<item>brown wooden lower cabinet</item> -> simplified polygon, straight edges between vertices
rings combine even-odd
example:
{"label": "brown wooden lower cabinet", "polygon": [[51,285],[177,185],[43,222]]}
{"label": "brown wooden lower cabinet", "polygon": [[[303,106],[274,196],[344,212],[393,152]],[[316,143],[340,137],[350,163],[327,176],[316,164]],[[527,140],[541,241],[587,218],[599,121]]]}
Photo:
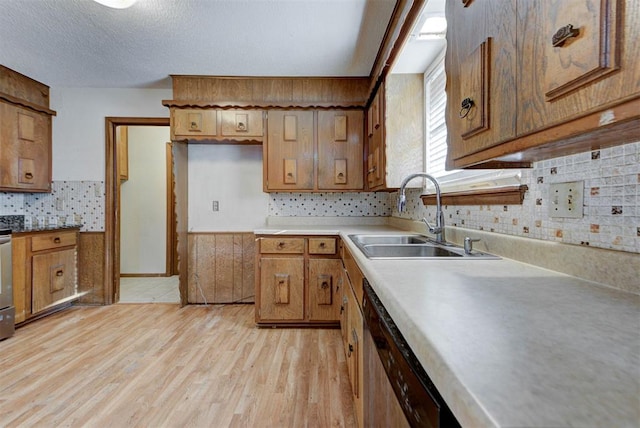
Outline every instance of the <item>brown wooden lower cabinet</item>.
{"label": "brown wooden lower cabinet", "polygon": [[16,323],[18,324],[56,309],[79,298],[77,275],[77,253],[78,229],[14,234],[12,238],[12,256],[14,299],[14,304],[16,308]]}
{"label": "brown wooden lower cabinet", "polygon": [[209,233],[190,233],[188,237],[189,249],[188,303],[254,303],[255,273],[255,234],[247,232],[211,232]]}
{"label": "brown wooden lower cabinet", "polygon": [[256,324],[261,325],[322,325],[337,326],[340,318],[339,310],[342,291],[342,266],[337,249],[339,238],[334,236],[296,236],[276,237],[269,235],[258,237],[258,246],[256,254]]}
{"label": "brown wooden lower cabinet", "polygon": [[349,251],[345,246],[341,244],[341,255],[343,266],[344,283],[341,312],[341,326],[350,381],[352,389],[357,418],[359,427],[364,427],[364,386],[369,376],[364,369],[363,338],[364,325],[361,305],[362,299],[362,291],[363,275]]}

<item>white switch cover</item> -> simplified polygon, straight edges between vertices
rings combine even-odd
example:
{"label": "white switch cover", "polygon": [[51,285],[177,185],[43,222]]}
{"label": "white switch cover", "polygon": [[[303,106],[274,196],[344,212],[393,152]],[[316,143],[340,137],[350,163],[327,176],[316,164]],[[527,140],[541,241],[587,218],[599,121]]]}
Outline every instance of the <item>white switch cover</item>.
{"label": "white switch cover", "polygon": [[582,181],[550,184],[549,193],[550,200],[549,203],[549,213],[550,217],[579,218],[583,218],[584,182]]}

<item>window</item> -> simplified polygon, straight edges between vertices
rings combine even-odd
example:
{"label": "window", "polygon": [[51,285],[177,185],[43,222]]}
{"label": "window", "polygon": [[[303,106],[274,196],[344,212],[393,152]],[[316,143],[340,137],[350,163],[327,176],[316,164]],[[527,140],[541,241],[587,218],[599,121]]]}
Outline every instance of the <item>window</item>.
{"label": "window", "polygon": [[[447,150],[447,131],[445,117],[446,103],[447,99],[445,90],[446,84],[446,76],[443,51],[424,75],[425,111],[425,157],[426,172],[437,178],[443,192],[486,189],[520,184],[521,173],[518,169],[495,170],[480,169],[466,170],[445,170]],[[427,181],[427,188],[432,187],[431,183]]]}

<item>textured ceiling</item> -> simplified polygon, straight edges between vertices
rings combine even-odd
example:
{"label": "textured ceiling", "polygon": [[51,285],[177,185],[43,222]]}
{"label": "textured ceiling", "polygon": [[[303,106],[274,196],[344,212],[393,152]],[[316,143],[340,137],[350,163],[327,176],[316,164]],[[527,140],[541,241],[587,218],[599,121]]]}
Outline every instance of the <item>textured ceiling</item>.
{"label": "textured ceiling", "polygon": [[0,0],[0,63],[53,87],[154,88],[171,88],[170,74],[224,75],[235,76],[369,76],[396,0],[139,0],[131,9],[110,9],[91,0]]}

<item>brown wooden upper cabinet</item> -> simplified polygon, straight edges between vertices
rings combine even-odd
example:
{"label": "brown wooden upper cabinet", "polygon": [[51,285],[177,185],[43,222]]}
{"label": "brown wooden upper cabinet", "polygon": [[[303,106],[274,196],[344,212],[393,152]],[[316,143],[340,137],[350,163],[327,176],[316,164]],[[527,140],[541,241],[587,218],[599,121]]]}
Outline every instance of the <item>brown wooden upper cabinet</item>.
{"label": "brown wooden upper cabinet", "polygon": [[359,110],[270,110],[267,121],[268,137],[264,147],[264,191],[358,191],[363,189],[363,136],[364,129],[363,112]]}
{"label": "brown wooden upper cabinet", "polygon": [[5,191],[34,192],[51,192],[52,116],[57,113],[49,109],[49,87],[0,65],[0,190]]}
{"label": "brown wooden upper cabinet", "polygon": [[239,109],[221,110],[201,108],[197,109],[179,108],[171,107],[171,140],[187,140],[193,143],[238,143],[261,144],[264,134],[264,119],[262,110],[243,110]]}
{"label": "brown wooden upper cabinet", "polygon": [[446,52],[447,93],[448,163],[450,167],[465,167],[496,162],[530,162],[633,141],[640,139],[640,68],[637,64],[637,54],[639,50],[640,0],[552,0],[548,1],[512,0],[498,3],[485,0],[473,0],[468,2],[452,1],[446,4],[449,33]]}
{"label": "brown wooden upper cabinet", "polygon": [[[367,111],[367,142],[366,173],[367,189],[372,190],[390,190],[398,188],[406,174],[424,171],[424,94],[422,74],[389,74],[377,91]],[[410,186],[419,185],[419,181],[415,180]]]}

